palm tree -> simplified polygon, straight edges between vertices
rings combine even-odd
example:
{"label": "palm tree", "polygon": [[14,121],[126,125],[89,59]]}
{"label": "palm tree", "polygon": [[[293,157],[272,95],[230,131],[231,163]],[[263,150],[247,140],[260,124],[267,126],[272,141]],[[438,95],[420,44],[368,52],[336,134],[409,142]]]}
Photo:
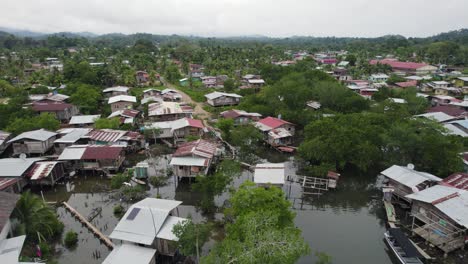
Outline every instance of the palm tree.
{"label": "palm tree", "polygon": [[20,224],[20,230],[24,230],[24,233],[27,235],[28,239],[37,240],[41,241],[43,238],[48,239],[60,234],[63,229],[63,224],[58,219],[53,209],[49,207],[41,200],[39,196],[32,194],[28,191],[22,194],[13,213],[13,218],[16,218]]}

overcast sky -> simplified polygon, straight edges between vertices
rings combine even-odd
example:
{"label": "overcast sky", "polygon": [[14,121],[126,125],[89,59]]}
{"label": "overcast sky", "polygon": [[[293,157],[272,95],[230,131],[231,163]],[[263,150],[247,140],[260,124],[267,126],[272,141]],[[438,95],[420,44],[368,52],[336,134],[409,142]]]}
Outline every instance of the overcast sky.
{"label": "overcast sky", "polygon": [[158,34],[174,34],[212,36],[262,35],[280,37],[297,35],[318,36],[349,36],[372,37],[390,34],[400,34],[406,36],[428,36],[447,31],[468,27],[468,0],[295,0],[73,0],[1,0],[0,27],[5,27],[51,33],[64,31],[79,32],[87,31],[95,33],[127,33],[144,32]]}

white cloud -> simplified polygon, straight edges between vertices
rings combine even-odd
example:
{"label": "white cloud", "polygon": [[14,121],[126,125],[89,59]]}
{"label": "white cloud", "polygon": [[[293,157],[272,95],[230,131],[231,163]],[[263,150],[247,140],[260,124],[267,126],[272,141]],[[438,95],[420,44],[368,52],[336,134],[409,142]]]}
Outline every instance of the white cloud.
{"label": "white cloud", "polygon": [[139,0],[82,0],[78,1],[60,0],[4,0],[1,5],[0,26],[44,32],[71,31],[75,32],[88,31],[98,33],[120,32],[125,33],[145,32],[157,34],[187,34],[207,36],[233,36],[258,34],[272,36],[308,35],[313,36],[379,36],[389,34],[401,34],[407,36],[426,36],[446,31],[468,27],[468,1],[464,0],[289,0]]}

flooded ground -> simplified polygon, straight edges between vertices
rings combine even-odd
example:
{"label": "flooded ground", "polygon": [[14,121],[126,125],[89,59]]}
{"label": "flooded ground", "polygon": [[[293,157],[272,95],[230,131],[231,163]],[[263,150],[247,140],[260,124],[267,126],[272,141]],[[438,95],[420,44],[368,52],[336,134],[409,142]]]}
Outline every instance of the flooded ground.
{"label": "flooded ground", "polygon": [[[382,206],[380,192],[375,184],[375,175],[361,175],[351,172],[342,174],[338,189],[319,196],[302,196],[300,187],[296,185],[285,185],[283,189],[293,205],[293,209],[297,214],[295,222],[298,228],[302,230],[304,237],[311,247],[313,252],[310,256],[302,257],[298,264],[314,263],[316,259],[314,253],[320,251],[332,256],[332,263],[340,264],[351,263],[374,264],[389,264],[394,263],[383,241],[385,212]],[[44,196],[47,201],[66,201],[85,217],[93,215],[95,208],[102,208],[101,213],[92,220],[93,224],[106,235],[110,234],[119,220],[113,215],[113,207],[120,202],[112,198],[109,188],[110,180],[88,175],[80,175],[71,180],[68,184],[57,186],[53,190],[44,191]],[[56,209],[65,226],[65,231],[74,230],[79,234],[79,245],[73,249],[68,249],[60,247],[57,256],[59,263],[76,264],[87,263],[94,264],[101,263],[109,253],[109,249],[96,238],[69,213],[62,206]],[[172,176],[167,185],[159,189],[159,193],[162,198],[179,200],[183,202],[179,209],[179,216],[184,217],[192,217],[196,222],[208,219],[195,206],[200,198],[199,194],[192,192],[188,181],[181,181],[176,184]],[[271,162],[278,162],[287,161],[287,175],[294,175],[296,170],[294,163],[284,156],[274,152],[273,156],[265,157]],[[252,180],[253,174],[245,169],[240,177],[234,180],[232,186],[237,187],[246,180]],[[162,174],[170,159],[164,157],[159,159],[156,168]],[[215,198],[215,204],[221,207],[229,196],[227,192]],[[149,197],[156,197],[157,190],[149,187],[147,193]],[[215,241],[211,240],[204,247],[205,255]],[[218,213],[209,218],[222,219],[222,214]],[[124,207],[128,208],[129,204],[123,203]]]}

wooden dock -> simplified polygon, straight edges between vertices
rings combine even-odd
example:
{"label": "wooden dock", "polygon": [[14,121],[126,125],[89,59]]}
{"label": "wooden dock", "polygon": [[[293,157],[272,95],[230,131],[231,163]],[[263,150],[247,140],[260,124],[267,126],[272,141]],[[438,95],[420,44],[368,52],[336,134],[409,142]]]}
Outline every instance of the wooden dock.
{"label": "wooden dock", "polygon": [[110,239],[99,231],[94,225],[93,225],[84,217],[66,202],[63,202],[64,207],[68,210],[82,223],[86,225],[88,229],[94,233],[107,247],[112,248],[114,247],[114,245]]}
{"label": "wooden dock", "polygon": [[395,227],[394,226],[397,222],[395,211],[395,209],[392,203],[389,202],[384,200],[383,202],[384,204],[387,217],[388,222],[391,227]]}

